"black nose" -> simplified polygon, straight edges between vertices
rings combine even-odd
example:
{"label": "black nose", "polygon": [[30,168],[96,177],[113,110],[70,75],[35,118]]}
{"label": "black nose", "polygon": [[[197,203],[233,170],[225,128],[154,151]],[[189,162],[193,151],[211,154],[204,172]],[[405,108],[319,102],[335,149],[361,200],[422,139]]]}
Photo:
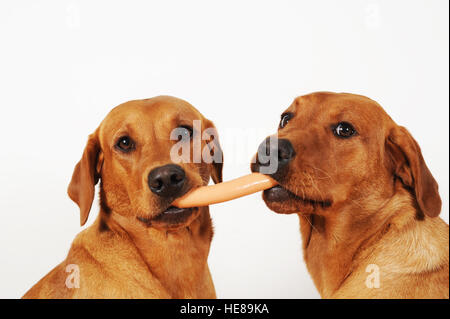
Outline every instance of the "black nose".
{"label": "black nose", "polygon": [[169,164],[164,166],[158,167],[154,169],[149,173],[148,178],[148,183],[151,191],[155,194],[162,197],[172,197],[178,195],[181,191],[185,183],[185,172],[180,166],[173,164]]}
{"label": "black nose", "polygon": [[285,139],[279,139],[272,137],[273,138],[268,137],[262,142],[258,148],[258,154],[256,159],[256,163],[252,164],[251,168],[253,172],[260,172],[260,167],[270,167],[275,168],[275,171],[270,173],[273,174],[280,173],[281,170],[294,158],[295,154],[294,148],[289,140]]}

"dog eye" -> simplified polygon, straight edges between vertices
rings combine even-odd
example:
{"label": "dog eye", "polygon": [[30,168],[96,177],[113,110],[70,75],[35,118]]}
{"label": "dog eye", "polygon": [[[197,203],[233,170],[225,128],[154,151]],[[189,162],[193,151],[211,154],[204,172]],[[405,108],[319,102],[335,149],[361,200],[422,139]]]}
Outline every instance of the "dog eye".
{"label": "dog eye", "polygon": [[135,144],[133,140],[128,136],[123,136],[119,138],[116,144],[116,147],[122,151],[125,152],[129,152],[135,148]]}
{"label": "dog eye", "polygon": [[177,128],[178,140],[178,141],[185,140],[191,140],[193,136],[193,130],[191,127],[187,126],[181,126]]}
{"label": "dog eye", "polygon": [[336,136],[343,138],[348,138],[356,134],[356,131],[353,126],[349,123],[345,122],[341,122],[341,123],[334,127],[333,131]]}
{"label": "dog eye", "polygon": [[280,121],[279,128],[283,128],[287,125],[289,121],[293,116],[293,114],[291,113],[285,113],[281,115],[281,119]]}

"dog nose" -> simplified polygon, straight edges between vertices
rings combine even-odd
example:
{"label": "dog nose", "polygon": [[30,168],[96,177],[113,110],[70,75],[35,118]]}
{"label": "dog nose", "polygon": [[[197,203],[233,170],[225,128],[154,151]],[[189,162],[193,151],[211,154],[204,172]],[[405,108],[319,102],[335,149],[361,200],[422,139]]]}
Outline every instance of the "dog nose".
{"label": "dog nose", "polygon": [[151,191],[155,194],[162,197],[171,197],[175,196],[180,193],[185,183],[185,172],[180,166],[173,164],[169,164],[164,166],[158,167],[154,169],[149,173],[148,178],[148,183]]}
{"label": "dog nose", "polygon": [[283,167],[284,166],[291,161],[295,154],[294,148],[293,147],[290,141],[286,139],[279,139],[278,142],[278,163],[279,168]]}
{"label": "dog nose", "polygon": [[286,139],[280,139],[272,137],[268,137],[262,142],[258,148],[258,155],[256,158],[256,163],[252,164],[251,168],[253,172],[259,172],[261,167],[264,166],[268,167],[270,166],[276,169],[273,173],[279,172],[283,168],[290,162],[295,155],[294,149],[290,141]]}

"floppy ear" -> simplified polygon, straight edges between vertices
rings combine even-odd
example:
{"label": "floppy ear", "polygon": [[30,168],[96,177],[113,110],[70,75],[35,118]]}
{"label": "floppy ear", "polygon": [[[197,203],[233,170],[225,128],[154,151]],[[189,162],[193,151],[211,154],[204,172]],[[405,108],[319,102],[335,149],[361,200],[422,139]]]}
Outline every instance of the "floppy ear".
{"label": "floppy ear", "polygon": [[397,126],[391,130],[386,142],[387,149],[393,164],[394,175],[400,179],[404,185],[413,190],[419,207],[423,213],[430,217],[435,217],[439,215],[441,210],[441,199],[438,190],[438,185],[425,163],[419,146],[405,127]]}
{"label": "floppy ear", "polygon": [[222,149],[220,145],[219,138],[217,130],[214,125],[211,121],[207,120],[207,127],[203,133],[202,138],[203,139],[208,141],[207,144],[208,147],[207,150],[209,154],[204,155],[202,153],[203,159],[208,158],[210,159],[209,163],[211,163],[212,167],[211,177],[215,184],[222,182],[223,160],[224,160],[223,153]]}
{"label": "floppy ear", "polygon": [[95,186],[99,180],[103,156],[100,156],[100,148],[97,135],[96,133],[90,135],[81,159],[75,167],[68,189],[68,196],[80,207],[80,222],[81,226],[85,224],[88,218],[94,197]]}

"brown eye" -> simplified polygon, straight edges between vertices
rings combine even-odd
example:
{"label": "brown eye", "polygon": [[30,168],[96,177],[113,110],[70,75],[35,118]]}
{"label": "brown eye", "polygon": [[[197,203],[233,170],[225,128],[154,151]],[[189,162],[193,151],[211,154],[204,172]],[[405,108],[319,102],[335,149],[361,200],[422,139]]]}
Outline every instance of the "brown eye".
{"label": "brown eye", "polygon": [[338,123],[338,125],[333,128],[333,131],[336,136],[343,138],[348,138],[356,134],[357,133],[353,126],[349,123],[345,122],[340,122],[342,123]]}
{"label": "brown eye", "polygon": [[280,121],[279,128],[283,128],[287,125],[289,121],[293,116],[293,114],[291,113],[285,113],[281,115],[281,119]]}
{"label": "brown eye", "polygon": [[181,126],[176,129],[176,132],[178,136],[178,141],[185,140],[191,140],[193,137],[193,130],[191,127],[187,126]]}
{"label": "brown eye", "polygon": [[119,138],[116,144],[116,147],[120,150],[124,152],[128,152],[132,151],[135,147],[135,144],[133,140],[128,136],[123,136]]}

